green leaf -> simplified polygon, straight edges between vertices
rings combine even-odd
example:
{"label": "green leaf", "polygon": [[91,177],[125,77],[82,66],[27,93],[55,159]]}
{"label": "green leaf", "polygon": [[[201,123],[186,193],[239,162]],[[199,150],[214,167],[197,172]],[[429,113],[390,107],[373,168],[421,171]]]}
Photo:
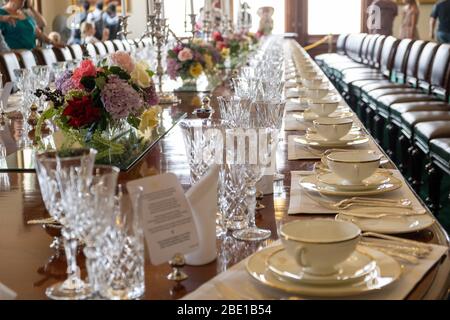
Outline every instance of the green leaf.
{"label": "green leaf", "polygon": [[92,91],[95,87],[96,85],[96,81],[94,77],[88,76],[90,77],[83,77],[80,82],[87,90]]}
{"label": "green leaf", "polygon": [[151,70],[147,70],[147,74],[151,77],[153,77],[155,73]]}
{"label": "green leaf", "polygon": [[127,118],[127,122],[132,126],[137,129],[138,129],[141,121],[138,117],[133,116],[130,116]]}
{"label": "green leaf", "polygon": [[101,90],[103,90],[105,85],[106,85],[106,78],[102,76],[103,77],[99,77],[95,79],[96,86]]}
{"label": "green leaf", "polygon": [[117,66],[113,66],[109,69],[112,74],[119,76],[120,79],[127,80],[127,81],[131,79],[130,75],[125,71],[119,67]]}

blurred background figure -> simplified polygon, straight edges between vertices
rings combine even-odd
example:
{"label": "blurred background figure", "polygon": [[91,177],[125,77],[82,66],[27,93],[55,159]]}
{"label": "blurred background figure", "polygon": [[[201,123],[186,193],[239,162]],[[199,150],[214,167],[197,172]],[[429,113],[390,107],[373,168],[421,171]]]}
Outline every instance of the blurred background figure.
{"label": "blurred background figure", "polygon": [[260,21],[258,30],[258,34],[263,35],[268,35],[272,34],[273,29],[274,25],[274,22],[272,17],[274,13],[274,8],[272,7],[262,7],[260,8],[259,8],[257,13],[260,18]]}
{"label": "blurred background figure", "polygon": [[85,22],[87,21],[88,13],[89,15],[90,4],[88,1],[84,1],[82,5],[81,11],[77,13],[74,19],[73,25],[71,28],[71,34],[70,38],[68,42],[70,44],[81,44],[82,40],[81,31],[81,25]]}
{"label": "blurred background figure", "polygon": [[400,32],[400,38],[405,39],[419,39],[419,36],[417,26],[420,11],[419,6],[417,0],[404,0],[405,6],[403,10],[402,20]]}
{"label": "blurred background figure", "polygon": [[[106,12],[103,16],[103,25],[104,29],[103,38],[107,37],[106,38],[106,40],[112,40],[117,39],[117,35],[120,29],[120,24],[119,17],[117,13],[117,4],[115,3],[110,3],[107,8]],[[108,34],[108,37],[105,36]],[[104,31],[107,30],[107,32]]]}
{"label": "blurred background figure", "polygon": [[372,28],[369,29],[369,33],[374,34],[380,34],[384,35],[389,36],[393,34],[393,27],[394,21],[398,14],[398,6],[394,1],[390,0],[375,0],[369,7],[369,12],[376,15],[380,15],[378,20],[380,25],[375,24]]}
{"label": "blurred background figure", "polygon": [[[437,38],[438,41],[442,43],[450,43],[450,0],[445,0],[438,3],[434,6],[431,14],[430,23],[430,37],[433,39]],[[438,21],[440,23],[436,34],[436,25]]]}
{"label": "blurred background figure", "polygon": [[51,41],[55,43],[60,43],[60,44],[62,43],[62,39],[60,34],[57,32],[53,31],[48,35],[50,36],[48,36]]}
{"label": "blurred background figure", "polygon": [[94,24],[89,22],[83,22],[81,26],[82,42],[82,44],[97,43],[95,42],[101,41],[95,36],[96,32],[96,28]]}
{"label": "blurred background figure", "polygon": [[[59,46],[61,45],[52,41],[39,27],[34,17],[27,14],[26,6],[28,5],[26,1],[22,0],[8,0],[0,9],[0,15],[4,17],[0,21],[0,30],[2,33],[6,42],[10,49],[26,49],[30,50],[35,48],[37,44],[36,41],[38,39],[44,43]],[[11,19],[15,19],[15,23],[11,23]]]}
{"label": "blurred background figure", "polygon": [[105,12],[103,11],[104,9],[104,2],[102,1],[98,1],[96,5],[95,10],[91,12],[87,15],[87,17],[86,21],[95,25],[96,33],[95,35],[97,39],[101,39],[103,37],[104,21],[104,16]]}
{"label": "blurred background figure", "polygon": [[42,30],[47,26],[47,22],[45,18],[37,11],[35,5],[34,0],[26,0],[24,6],[23,10],[27,15],[32,17],[35,21],[37,26]]}

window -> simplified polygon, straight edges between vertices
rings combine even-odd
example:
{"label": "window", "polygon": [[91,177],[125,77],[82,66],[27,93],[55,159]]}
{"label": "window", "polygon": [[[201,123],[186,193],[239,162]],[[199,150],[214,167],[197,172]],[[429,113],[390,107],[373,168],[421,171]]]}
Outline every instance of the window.
{"label": "window", "polygon": [[234,20],[236,23],[239,8],[239,4],[246,2],[250,7],[249,11],[252,17],[252,32],[257,32],[259,26],[260,18],[257,13],[258,9],[262,7],[268,6],[274,8],[274,14],[272,18],[274,22],[274,26],[273,33],[276,34],[285,33],[285,0],[245,0],[247,1],[239,0],[234,0],[234,6],[233,4],[234,12]]}
{"label": "window", "polygon": [[[257,12],[260,7],[269,6],[274,7],[274,13],[273,17],[274,23],[274,28],[273,33],[285,33],[285,0],[279,0],[275,1],[273,0],[233,0],[233,10],[235,25],[237,20],[239,5],[245,2],[250,6],[250,12],[252,16],[252,27],[251,31],[255,32],[258,30],[260,19]],[[191,11],[190,4],[190,0],[165,0],[165,13],[170,27],[178,37],[190,36],[191,25],[189,15]],[[204,7],[205,3],[205,0],[193,0],[195,13],[197,14],[197,20],[201,19],[199,16],[200,9]],[[185,18],[186,14],[187,26],[185,30],[185,23],[184,25]]]}
{"label": "window", "polygon": [[362,0],[310,0],[308,3],[308,34],[314,35],[340,34],[345,33],[357,33],[361,32],[361,20]]}
{"label": "window", "polygon": [[[165,0],[165,12],[170,28],[176,35],[180,37],[184,37],[191,36],[190,29],[191,31],[190,17],[188,16],[191,12],[190,1],[182,0]],[[200,9],[204,6],[205,0],[193,0],[195,13],[197,14],[197,20],[200,19],[199,15]],[[187,25],[185,29],[185,19],[187,21]]]}

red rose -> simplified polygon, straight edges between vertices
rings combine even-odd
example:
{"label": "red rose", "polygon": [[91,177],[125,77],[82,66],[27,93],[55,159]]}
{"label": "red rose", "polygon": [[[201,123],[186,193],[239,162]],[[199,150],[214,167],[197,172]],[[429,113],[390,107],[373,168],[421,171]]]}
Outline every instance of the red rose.
{"label": "red rose", "polygon": [[90,60],[83,60],[78,68],[76,69],[75,70],[73,74],[72,79],[75,83],[75,84],[80,85],[81,79],[84,77],[95,77],[97,74],[97,69],[94,63]]}
{"label": "red rose", "polygon": [[226,46],[225,42],[217,42],[216,44],[216,48],[217,50],[222,51],[222,49],[227,48],[227,44]]}
{"label": "red rose", "polygon": [[68,104],[64,110],[62,114],[68,118],[68,125],[74,128],[82,128],[88,126],[92,124],[100,119],[101,115],[100,109],[93,106],[93,102],[91,98],[92,97],[84,96],[81,98],[75,98],[72,100],[68,101]]}
{"label": "red rose", "polygon": [[213,32],[212,36],[214,41],[218,42],[219,41],[224,41],[224,39],[220,32],[216,31],[214,32]]}

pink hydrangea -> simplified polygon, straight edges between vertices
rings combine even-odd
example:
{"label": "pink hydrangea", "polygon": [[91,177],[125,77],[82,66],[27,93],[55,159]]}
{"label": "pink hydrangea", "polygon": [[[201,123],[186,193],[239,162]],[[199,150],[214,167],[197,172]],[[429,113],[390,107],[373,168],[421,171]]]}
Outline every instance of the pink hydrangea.
{"label": "pink hydrangea", "polygon": [[111,58],[111,64],[117,66],[121,68],[129,73],[133,72],[134,68],[135,68],[135,64],[131,56],[127,53],[123,51],[119,51],[112,54],[110,60]]}
{"label": "pink hydrangea", "polygon": [[183,62],[194,59],[193,58],[193,54],[192,50],[188,48],[184,48],[184,49],[180,51],[178,55],[178,59],[182,62]]}

